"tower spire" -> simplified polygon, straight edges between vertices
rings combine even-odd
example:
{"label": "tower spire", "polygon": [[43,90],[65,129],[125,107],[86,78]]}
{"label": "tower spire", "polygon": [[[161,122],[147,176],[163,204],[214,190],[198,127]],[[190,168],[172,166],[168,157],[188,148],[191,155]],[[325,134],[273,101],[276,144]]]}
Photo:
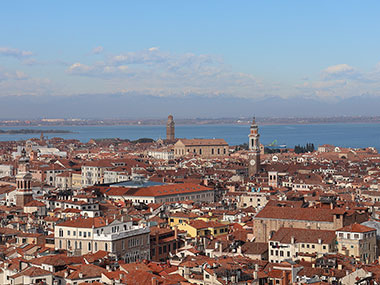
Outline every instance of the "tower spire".
{"label": "tower spire", "polygon": [[249,152],[248,156],[249,160],[248,171],[250,177],[251,177],[257,174],[260,170],[260,147],[259,138],[260,136],[258,132],[258,125],[256,124],[256,120],[255,116],[253,116],[252,123],[250,127],[250,132],[248,136],[249,138]]}

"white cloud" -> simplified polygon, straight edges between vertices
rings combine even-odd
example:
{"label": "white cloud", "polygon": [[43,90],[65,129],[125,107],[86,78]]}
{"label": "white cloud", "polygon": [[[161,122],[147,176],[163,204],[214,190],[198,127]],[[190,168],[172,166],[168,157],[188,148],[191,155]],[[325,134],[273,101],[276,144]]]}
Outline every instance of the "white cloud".
{"label": "white cloud", "polygon": [[295,86],[297,93],[324,99],[331,98],[329,99],[343,98],[347,98],[364,94],[370,94],[376,96],[380,96],[380,70],[377,65],[371,70],[366,72],[358,70],[358,69],[347,64],[336,65],[330,66],[323,70],[319,79],[315,80],[311,80]]}
{"label": "white cloud", "polygon": [[99,47],[95,47],[92,51],[93,54],[99,54],[103,52],[104,50],[105,49],[101,46],[97,46]]}
{"label": "white cloud", "polygon": [[33,55],[33,53],[29,51],[25,51],[14,48],[6,47],[0,47],[0,55],[14,57],[19,59],[29,57]]}
{"label": "white cloud", "polygon": [[28,76],[22,71],[5,71],[1,69],[0,70],[0,82],[4,81],[15,80],[24,80],[28,78]]}
{"label": "white cloud", "polygon": [[332,74],[345,73],[354,71],[354,68],[346,64],[337,64],[339,65],[330,66],[325,69],[324,72],[328,74]]}
{"label": "white cloud", "polygon": [[323,79],[328,80],[345,79],[354,80],[361,79],[362,75],[360,72],[351,66],[347,64],[337,64],[339,65],[335,65],[327,67],[322,73],[322,75]]}
{"label": "white cloud", "polygon": [[225,65],[220,58],[205,54],[197,55],[192,53],[178,54],[160,51],[157,47],[133,52],[128,52],[108,57],[104,61],[95,63],[89,65],[78,62],[73,64],[67,69],[67,73],[91,78],[94,77],[107,80],[106,84],[114,88],[111,92],[125,90],[150,94],[159,96],[192,94],[230,94],[242,97],[248,97],[264,95],[263,87],[255,77],[249,74],[235,72]]}
{"label": "white cloud", "polygon": [[82,64],[78,62],[73,64],[68,68],[68,72],[74,74],[78,74],[87,73],[93,70],[93,68],[87,65],[83,64]]}

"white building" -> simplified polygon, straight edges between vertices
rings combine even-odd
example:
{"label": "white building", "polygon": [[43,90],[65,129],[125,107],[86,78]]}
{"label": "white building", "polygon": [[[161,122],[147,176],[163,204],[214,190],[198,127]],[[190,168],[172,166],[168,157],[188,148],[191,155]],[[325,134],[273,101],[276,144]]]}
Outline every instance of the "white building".
{"label": "white building", "polygon": [[147,155],[156,159],[165,160],[173,160],[174,158],[174,152],[169,150],[149,150],[147,154],[149,154]]}
{"label": "white building", "polygon": [[334,231],[291,228],[281,228],[269,239],[268,246],[268,261],[274,263],[280,263],[286,260],[297,260],[301,254],[313,254],[322,255],[331,252],[335,252],[335,242],[336,240]]}
{"label": "white building", "polygon": [[126,262],[133,262],[145,259],[149,259],[150,255],[150,231],[149,227],[133,226],[131,221],[125,221],[124,217],[121,220],[103,217],[87,218],[82,217],[72,220],[68,220],[56,225],[54,231],[55,235],[55,249],[65,249],[76,254],[83,255],[89,253],[94,253],[100,250],[103,250],[111,253],[118,257],[126,260]]}
{"label": "white building", "polygon": [[13,175],[13,166],[11,165],[2,164],[4,165],[0,165],[0,178],[5,177],[12,177]]}

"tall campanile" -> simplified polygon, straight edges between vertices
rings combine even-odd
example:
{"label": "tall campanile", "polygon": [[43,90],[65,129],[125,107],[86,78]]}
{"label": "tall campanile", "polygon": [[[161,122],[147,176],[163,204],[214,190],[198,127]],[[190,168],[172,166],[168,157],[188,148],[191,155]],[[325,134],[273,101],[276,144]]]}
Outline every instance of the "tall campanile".
{"label": "tall campanile", "polygon": [[251,177],[257,174],[260,170],[260,147],[259,138],[260,136],[258,132],[258,126],[255,121],[255,117],[253,117],[252,123],[250,127],[250,134],[248,135],[249,139],[249,147],[248,160],[249,158],[248,173],[250,177]]}
{"label": "tall campanile", "polygon": [[175,139],[175,124],[172,115],[169,115],[168,118],[166,129],[166,139],[169,141],[174,141]]}
{"label": "tall campanile", "polygon": [[19,207],[23,207],[31,201],[33,200],[31,185],[32,175],[29,171],[29,159],[27,158],[25,149],[23,149],[21,154],[21,158],[19,159],[19,163],[18,172],[16,176],[16,193],[15,197],[16,201],[16,206]]}

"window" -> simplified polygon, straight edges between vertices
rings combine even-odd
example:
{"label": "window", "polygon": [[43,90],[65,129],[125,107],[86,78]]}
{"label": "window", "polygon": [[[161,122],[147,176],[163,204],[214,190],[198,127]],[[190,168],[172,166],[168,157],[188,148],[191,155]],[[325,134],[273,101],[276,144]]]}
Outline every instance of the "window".
{"label": "window", "polygon": [[67,233],[68,235],[69,237],[70,235],[70,231],[69,229]]}
{"label": "window", "polygon": [[91,242],[89,242],[88,245],[88,250],[91,251]]}
{"label": "window", "polygon": [[63,237],[63,230],[61,228],[59,231],[59,236],[62,237]]}

